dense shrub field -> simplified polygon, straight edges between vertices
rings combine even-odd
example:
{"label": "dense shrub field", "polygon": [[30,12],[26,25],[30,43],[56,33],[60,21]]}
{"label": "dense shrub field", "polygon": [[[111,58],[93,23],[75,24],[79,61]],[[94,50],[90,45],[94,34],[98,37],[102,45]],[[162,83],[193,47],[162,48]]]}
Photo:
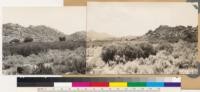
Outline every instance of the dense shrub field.
{"label": "dense shrub field", "polygon": [[[134,43],[129,42],[121,44],[119,43],[113,43],[109,45],[103,46],[105,47],[88,48],[91,54],[92,52],[95,53],[89,56],[88,55],[87,65],[87,69],[88,69],[87,73],[92,74],[193,74],[197,73],[197,53],[198,51],[196,47],[198,43],[193,43],[186,41],[180,40],[176,43],[173,43],[163,42],[155,44],[143,43],[138,42]],[[97,54],[100,53],[99,55]]]}
{"label": "dense shrub field", "polygon": [[112,44],[105,46],[102,48],[102,52],[101,56],[103,61],[106,61],[104,62],[109,63],[109,61],[116,61],[117,63],[122,62],[131,61],[137,58],[142,58],[140,57],[146,58],[150,56],[148,55],[154,55],[156,54],[156,50],[155,49],[152,45],[147,43],[131,44],[125,43],[127,44],[122,43],[120,44]]}
{"label": "dense shrub field", "polygon": [[80,47],[74,50],[74,51],[66,49],[67,50],[50,50],[45,53],[39,53],[38,55],[34,54],[28,55],[30,56],[25,57],[21,55],[12,55],[4,57],[3,68],[5,74],[66,74],[64,73],[73,74],[84,74],[85,72],[86,63],[85,60],[85,49],[82,47]]}
{"label": "dense shrub field", "polygon": [[70,74],[84,74],[85,72],[86,63],[85,58],[85,45],[86,43],[82,41],[70,41],[50,42],[32,42],[31,39],[27,38],[26,41],[22,42],[12,43],[4,43],[3,46],[3,69],[5,74],[37,74],[35,75],[41,74],[39,75],[48,74],[58,74],[58,75],[67,73]]}
{"label": "dense shrub field", "polygon": [[36,55],[42,52],[46,52],[50,49],[58,49],[63,50],[68,49],[73,50],[77,48],[83,46],[81,47],[85,47],[86,42],[80,42],[82,41],[78,42],[79,41],[75,42],[69,41],[68,42],[64,41],[60,42],[36,42],[22,43],[18,43],[14,44],[4,43],[3,46],[3,56],[14,55],[20,55],[25,56],[25,57],[30,55],[32,54],[36,54]]}

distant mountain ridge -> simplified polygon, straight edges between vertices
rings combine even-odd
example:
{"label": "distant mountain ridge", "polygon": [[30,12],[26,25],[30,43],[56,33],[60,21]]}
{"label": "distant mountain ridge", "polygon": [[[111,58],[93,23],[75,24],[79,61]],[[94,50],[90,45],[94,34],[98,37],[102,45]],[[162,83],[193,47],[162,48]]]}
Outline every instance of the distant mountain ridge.
{"label": "distant mountain ridge", "polygon": [[3,42],[9,42],[14,39],[18,39],[22,41],[26,37],[30,37],[34,39],[34,42],[52,42],[59,41],[59,37],[66,37],[66,40],[71,40],[73,41],[82,40],[84,37],[85,39],[84,32],[76,32],[70,35],[67,35],[61,32],[60,32],[57,30],[43,25],[33,26],[32,25],[28,27],[23,27],[22,25],[10,23],[6,23],[8,24],[3,24]]}
{"label": "distant mountain ridge", "polygon": [[105,40],[114,39],[115,37],[109,34],[101,32],[91,31],[87,31],[87,40],[90,41],[101,40]]}

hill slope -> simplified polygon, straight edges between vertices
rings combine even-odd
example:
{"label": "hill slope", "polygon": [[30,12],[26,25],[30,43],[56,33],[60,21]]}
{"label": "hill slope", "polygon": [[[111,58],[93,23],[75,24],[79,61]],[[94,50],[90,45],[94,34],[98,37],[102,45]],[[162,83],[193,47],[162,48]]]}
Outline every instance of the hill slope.
{"label": "hill slope", "polygon": [[34,39],[34,42],[52,42],[59,41],[59,37],[66,37],[66,40],[69,41],[77,41],[82,40],[86,38],[86,33],[82,31],[73,33],[74,34],[69,35],[63,34],[65,33],[60,32],[57,30],[43,25],[35,26],[24,27],[18,24],[8,23],[7,24],[3,24],[3,42],[9,42],[14,39],[18,39],[22,42],[25,37],[30,37]]}
{"label": "hill slope", "polygon": [[33,38],[35,42],[49,42],[56,41],[60,40],[58,38],[63,36],[67,36],[66,35],[52,28],[45,26],[41,25],[37,26],[34,26],[24,27],[18,24],[6,23],[8,24],[3,24],[3,42],[8,42],[12,40],[13,39],[18,39],[22,41],[25,37],[29,37]]}
{"label": "hill slope", "polygon": [[70,37],[66,40],[75,41],[86,41],[86,31],[79,31],[74,33],[68,36]]}
{"label": "hill slope", "polygon": [[197,42],[197,27],[187,26],[188,27],[182,26],[170,27],[165,25],[161,25],[161,26],[157,28],[153,31],[151,30],[142,37],[146,39],[147,40],[156,42],[155,41],[159,42],[158,41],[158,40],[162,40],[170,42],[176,42],[180,40],[180,39],[183,40],[190,42]]}

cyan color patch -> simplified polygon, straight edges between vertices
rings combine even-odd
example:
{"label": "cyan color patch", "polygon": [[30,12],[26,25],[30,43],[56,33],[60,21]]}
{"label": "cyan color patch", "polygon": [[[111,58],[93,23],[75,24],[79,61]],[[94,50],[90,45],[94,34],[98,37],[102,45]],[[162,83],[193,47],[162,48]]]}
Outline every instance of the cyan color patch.
{"label": "cyan color patch", "polygon": [[148,87],[164,87],[164,82],[147,82],[146,85]]}

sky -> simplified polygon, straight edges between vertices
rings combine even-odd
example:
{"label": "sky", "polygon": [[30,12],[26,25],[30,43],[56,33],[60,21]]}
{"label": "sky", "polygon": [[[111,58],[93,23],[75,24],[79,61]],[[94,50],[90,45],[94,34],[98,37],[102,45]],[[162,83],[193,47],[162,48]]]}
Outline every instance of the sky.
{"label": "sky", "polygon": [[92,31],[107,33],[117,37],[126,36],[140,36],[144,34],[149,30],[153,30],[161,25],[166,25],[173,26],[182,25],[186,26],[189,25],[193,26],[197,26],[198,22],[198,13],[197,9],[194,8],[191,3],[178,2],[174,3],[165,2],[165,3],[159,2],[161,3],[138,3],[134,2],[130,3],[122,3],[108,2],[104,3],[94,2],[89,2],[87,8],[87,30]]}
{"label": "sky", "polygon": [[80,6],[69,6],[65,7],[7,7],[3,8],[3,23],[17,23],[26,27],[27,27],[30,25],[35,25],[33,26],[41,25],[45,25],[58,30],[66,34],[70,34],[75,32],[80,31],[86,30],[86,7]]}

